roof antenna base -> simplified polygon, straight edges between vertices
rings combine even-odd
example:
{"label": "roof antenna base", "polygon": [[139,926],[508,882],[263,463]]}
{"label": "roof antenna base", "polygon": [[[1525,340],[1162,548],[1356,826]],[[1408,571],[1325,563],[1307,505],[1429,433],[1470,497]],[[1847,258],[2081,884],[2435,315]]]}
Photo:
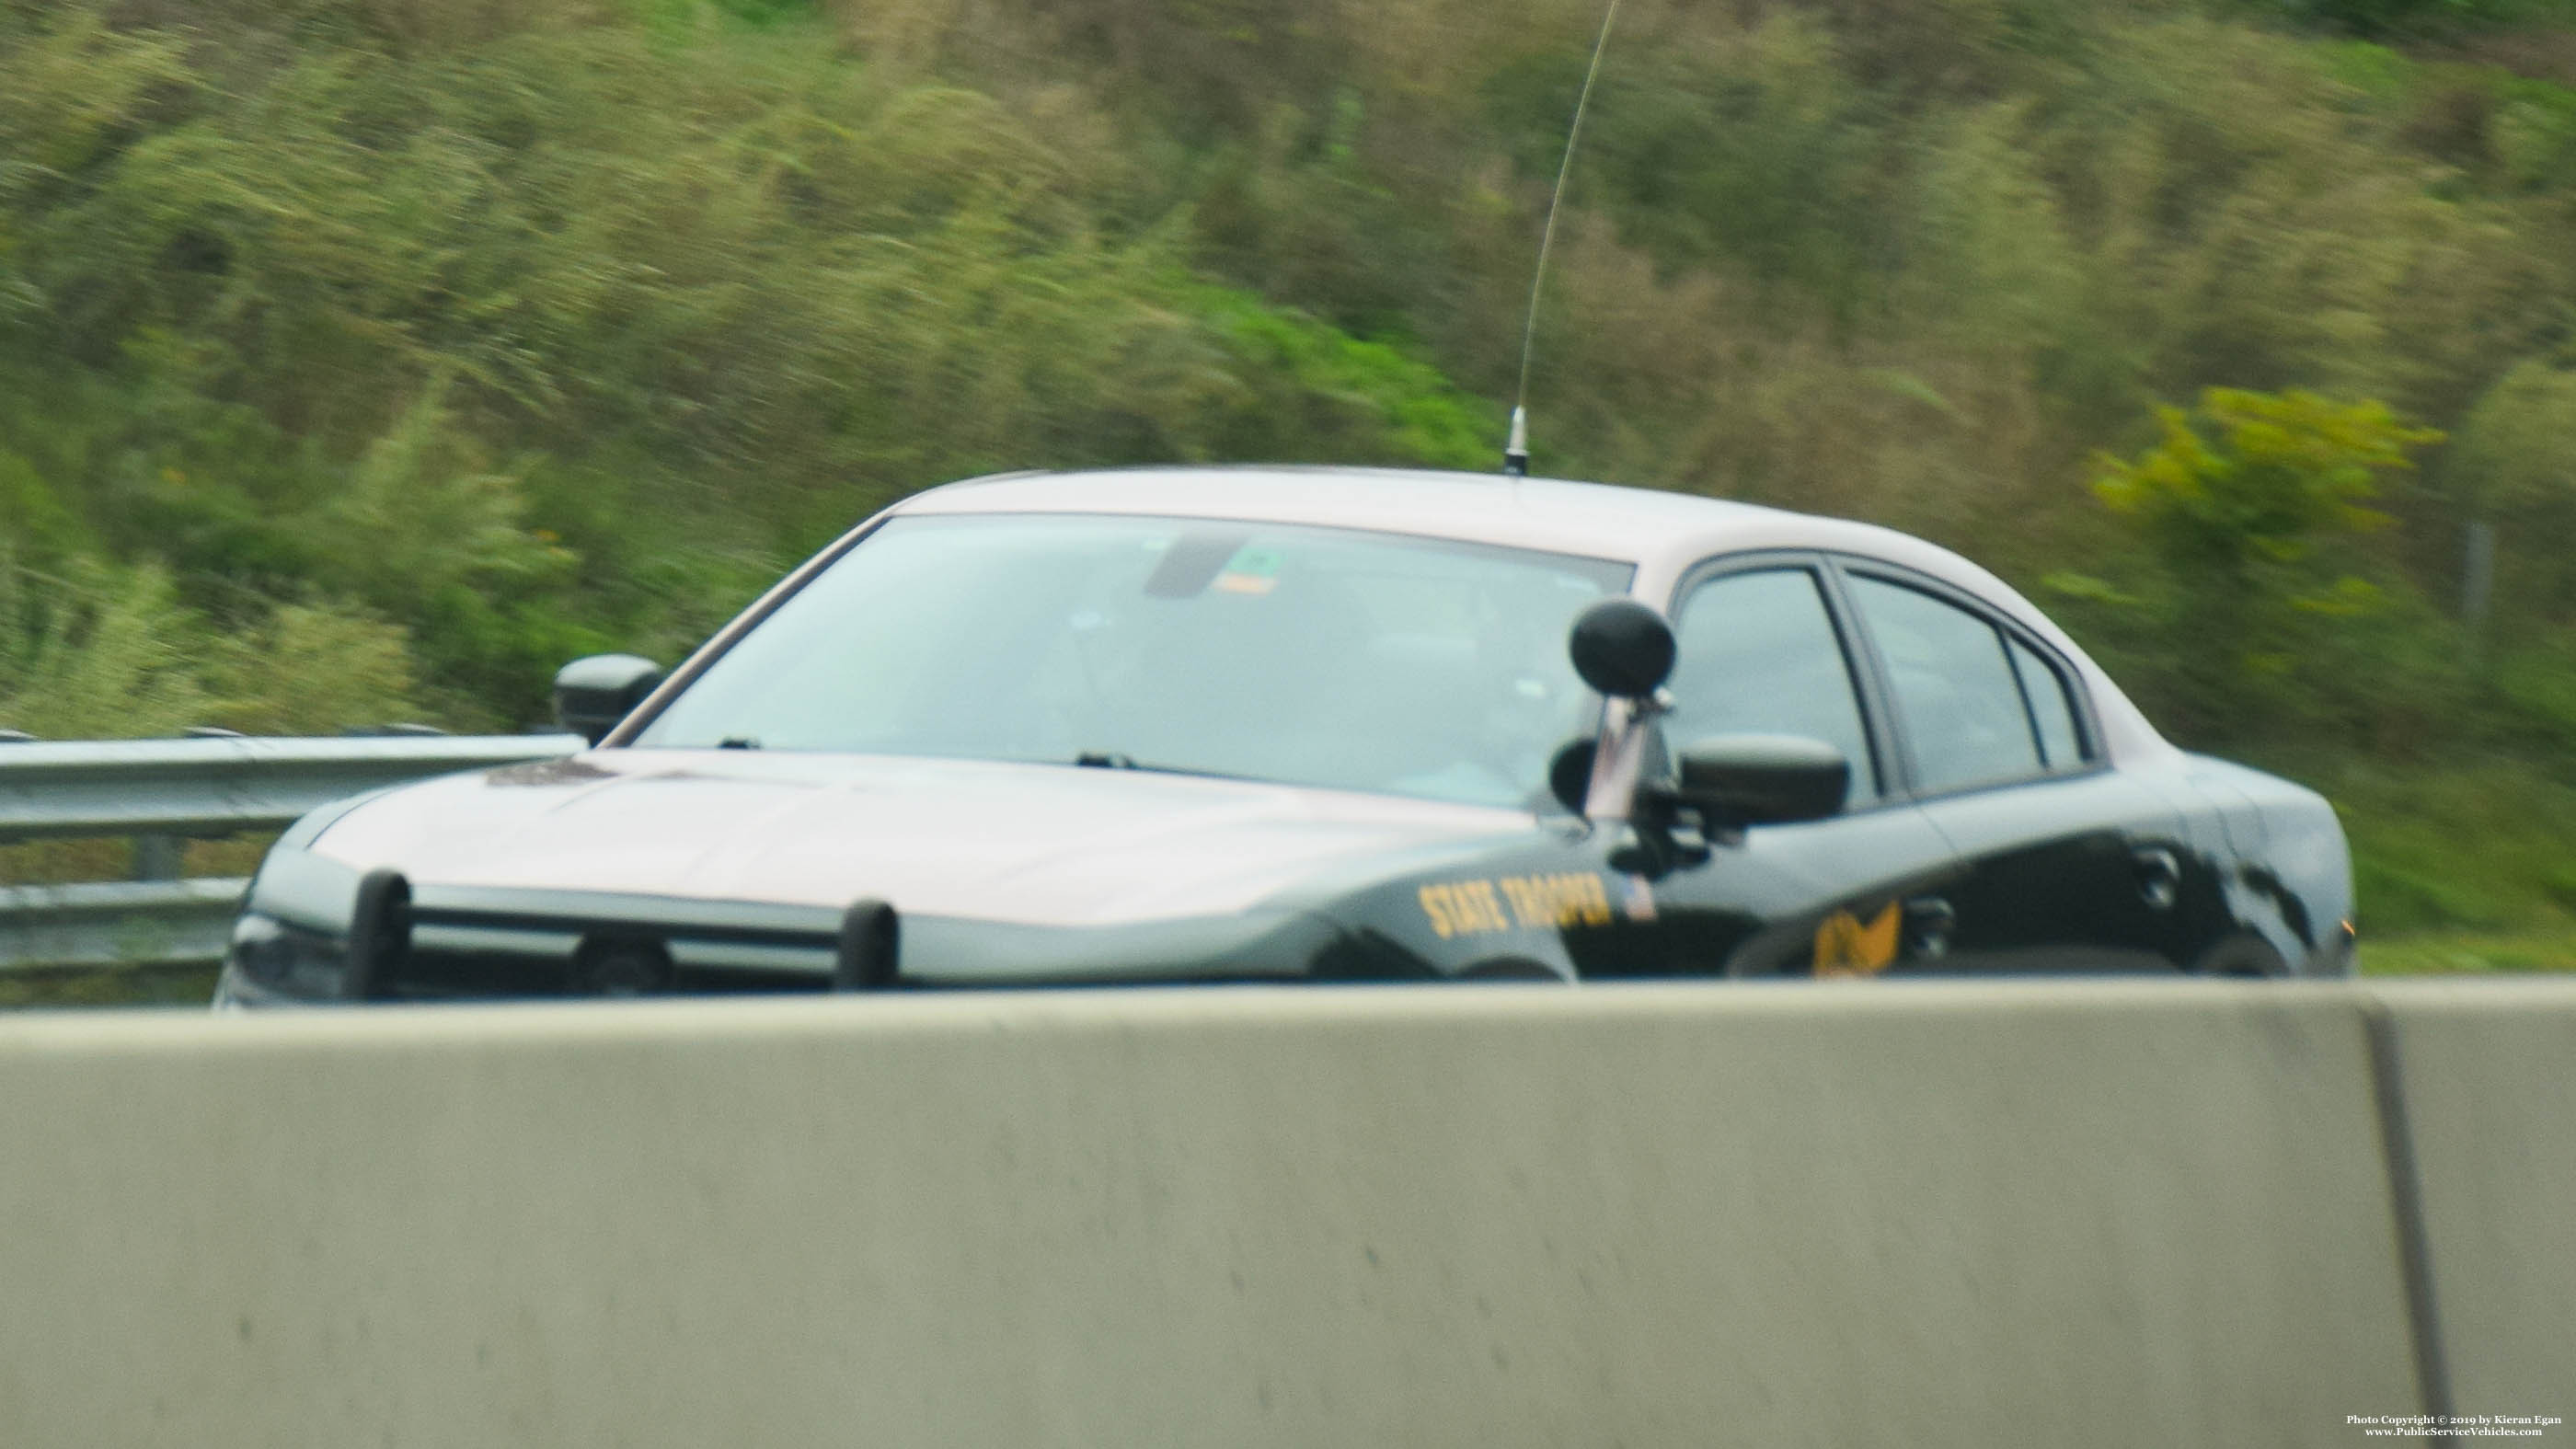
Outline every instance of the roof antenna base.
{"label": "roof antenna base", "polygon": [[1505,450],[1502,471],[1507,476],[1518,478],[1527,476],[1530,457],[1527,441],[1526,413],[1524,407],[1516,405],[1511,416],[1509,439]]}

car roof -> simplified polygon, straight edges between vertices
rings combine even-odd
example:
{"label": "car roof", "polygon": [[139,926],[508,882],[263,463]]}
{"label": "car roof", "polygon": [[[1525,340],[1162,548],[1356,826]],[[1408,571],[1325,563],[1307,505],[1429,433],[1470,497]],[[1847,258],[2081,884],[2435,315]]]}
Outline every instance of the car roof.
{"label": "car roof", "polygon": [[1764,546],[1858,547],[1877,553],[1904,536],[1868,525],[1695,495],[1575,481],[1433,471],[1317,465],[1154,467],[1067,473],[1029,473],[970,480],[925,491],[896,506],[897,513],[1089,512],[1211,518],[1357,528],[1529,548],[1637,563],[1745,546],[1747,535],[1761,535]]}

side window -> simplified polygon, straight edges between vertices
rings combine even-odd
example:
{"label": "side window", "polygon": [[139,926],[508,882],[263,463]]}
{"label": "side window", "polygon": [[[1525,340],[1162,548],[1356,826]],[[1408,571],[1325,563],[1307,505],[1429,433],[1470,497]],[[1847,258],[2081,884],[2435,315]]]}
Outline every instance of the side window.
{"label": "side window", "polygon": [[1917,589],[1855,574],[1850,580],[1852,595],[1885,667],[1922,789],[1935,791],[2025,777],[2044,767],[2030,713],[2002,632],[1985,619]]}
{"label": "side window", "polygon": [[1675,619],[1679,651],[1670,684],[1677,708],[1666,720],[1666,735],[1675,746],[1720,733],[1771,733],[1804,736],[1834,745],[1852,764],[1851,801],[1873,798],[1879,791],[1847,659],[1812,571],[1794,567],[1725,575],[1695,587]]}
{"label": "side window", "polygon": [[2040,739],[2044,765],[2052,769],[2063,769],[2082,760],[2080,741],[2064,681],[2057,671],[2032,649],[2018,640],[2008,640],[2011,657]]}

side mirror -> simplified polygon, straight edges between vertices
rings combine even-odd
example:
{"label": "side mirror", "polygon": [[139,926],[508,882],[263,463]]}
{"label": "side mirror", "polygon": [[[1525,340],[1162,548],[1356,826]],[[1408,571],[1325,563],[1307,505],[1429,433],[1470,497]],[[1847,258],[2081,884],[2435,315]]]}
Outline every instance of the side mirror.
{"label": "side mirror", "polygon": [[557,719],[564,730],[581,735],[594,746],[659,685],[664,675],[660,665],[637,655],[615,654],[582,658],[563,667],[553,681]]}
{"label": "side mirror", "polygon": [[1570,813],[1580,816],[1585,811],[1590,783],[1598,754],[1598,742],[1589,736],[1570,741],[1559,749],[1551,760],[1548,777],[1550,794]]}
{"label": "side mirror", "polygon": [[1676,645],[1671,629],[1659,613],[1631,598],[1604,599],[1587,608],[1575,621],[1568,645],[1576,671],[1588,687],[1605,696],[1634,699],[1651,697],[1669,675],[1675,661]]}
{"label": "side mirror", "polygon": [[1678,754],[1678,780],[1670,798],[1726,824],[1780,824],[1823,819],[1841,812],[1849,787],[1850,763],[1836,747],[1810,738],[1783,735],[1731,734],[1703,738],[1684,747]]}

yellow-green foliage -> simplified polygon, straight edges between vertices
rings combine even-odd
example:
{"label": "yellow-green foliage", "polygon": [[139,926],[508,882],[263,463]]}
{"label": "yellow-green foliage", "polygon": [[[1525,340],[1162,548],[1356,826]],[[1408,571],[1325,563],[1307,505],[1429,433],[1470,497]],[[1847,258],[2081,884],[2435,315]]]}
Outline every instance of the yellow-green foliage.
{"label": "yellow-green foliage", "polygon": [[[2387,746],[2422,729],[2428,711],[2457,697],[2457,672],[2405,656],[2440,643],[2441,633],[2397,571],[2363,545],[2395,520],[2375,506],[2388,479],[2413,469],[2411,451],[2442,441],[2439,431],[2405,426],[2380,402],[2341,404],[2298,390],[2276,395],[2212,387],[2194,410],[2159,408],[2161,440],[2132,459],[2096,454],[2092,490],[2132,528],[2145,553],[2122,567],[2119,585],[2060,572],[2051,583],[2081,603],[2128,613],[2145,626],[2129,647],[2150,655],[2137,682],[2169,710],[2168,717],[2204,739],[2245,747],[2297,724],[2374,737]],[[2391,667],[2409,665],[2404,692],[2388,689]],[[2151,644],[2157,639],[2198,641],[2188,651]]]}
{"label": "yellow-green foliage", "polygon": [[182,604],[166,572],[150,564],[129,570],[74,557],[58,573],[25,567],[0,554],[0,720],[44,739],[172,736],[200,724],[266,734],[323,734],[402,721],[418,687],[404,632],[350,605],[280,604],[244,631],[227,630]]}
{"label": "yellow-green foliage", "polygon": [[205,638],[181,607],[165,571],[149,566],[129,571],[83,559],[66,560],[64,573],[37,573],[0,554],[0,720],[41,737],[76,738],[171,734],[186,726],[206,723],[210,697],[195,654]]}
{"label": "yellow-green foliage", "polygon": [[[2133,461],[2097,454],[2094,491],[2117,512],[2135,519],[2157,536],[2172,562],[2242,590],[2255,585],[2247,570],[2258,563],[2298,565],[2326,535],[2377,530],[2392,519],[2367,505],[2379,492],[2378,475],[2413,468],[2408,450],[2443,440],[2438,430],[2405,427],[2378,401],[2341,405],[2302,390],[2274,396],[2227,388],[2210,388],[2201,397],[2199,412],[2220,436],[2208,439],[2192,416],[2180,408],[2158,408],[2163,440]],[[2293,603],[2318,606],[2341,582],[2322,593],[2290,593]]]}

